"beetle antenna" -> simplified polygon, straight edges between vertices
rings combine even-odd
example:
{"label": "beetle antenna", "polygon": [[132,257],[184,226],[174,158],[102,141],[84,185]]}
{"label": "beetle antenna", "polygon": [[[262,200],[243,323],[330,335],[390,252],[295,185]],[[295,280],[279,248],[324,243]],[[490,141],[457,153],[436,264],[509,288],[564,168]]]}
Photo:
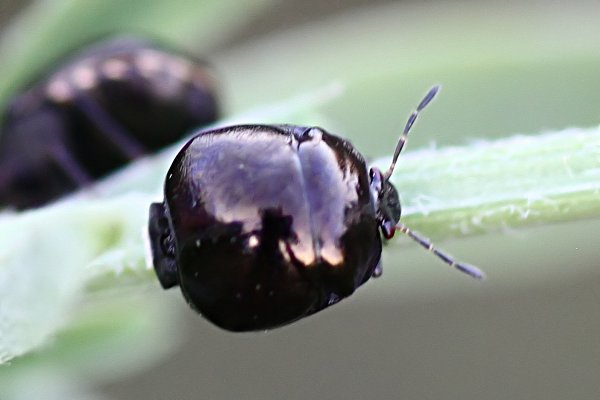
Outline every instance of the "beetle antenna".
{"label": "beetle antenna", "polygon": [[434,247],[430,240],[411,230],[403,224],[399,223],[393,228],[397,231],[404,233],[423,247],[435,255],[448,265],[476,279],[481,280],[485,279],[485,273],[476,267],[472,265],[456,261],[452,256]]}
{"label": "beetle antenna", "polygon": [[420,112],[429,104],[439,91],[440,87],[441,86],[437,85],[431,88],[421,101],[415,111],[412,112],[407,121],[404,129],[398,141],[393,157],[392,161],[389,168],[383,175],[386,181],[390,178],[392,174],[399,156],[407,140],[409,132],[417,118]]}

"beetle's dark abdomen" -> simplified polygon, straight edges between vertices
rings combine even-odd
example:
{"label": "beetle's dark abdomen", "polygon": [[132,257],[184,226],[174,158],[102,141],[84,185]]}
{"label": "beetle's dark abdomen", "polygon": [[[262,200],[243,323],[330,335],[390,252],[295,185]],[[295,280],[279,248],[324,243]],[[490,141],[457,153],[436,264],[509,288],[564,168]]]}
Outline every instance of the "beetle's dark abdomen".
{"label": "beetle's dark abdomen", "polygon": [[[368,179],[364,160],[344,141],[317,128],[253,126],[240,126],[205,132],[192,139],[178,155],[169,171],[165,188],[166,215],[175,245],[178,270],[177,280],[190,304],[214,323],[226,329],[237,331],[267,329],[288,323],[317,311],[349,295],[371,275],[380,257],[381,245],[377,230],[374,207],[368,191]],[[155,267],[164,255],[154,250]],[[160,234],[151,230],[151,241],[156,244]]]}
{"label": "beetle's dark abdomen", "polygon": [[[193,129],[217,119],[218,109],[213,79],[202,62],[160,48],[142,40],[127,38],[117,38],[92,47],[74,57],[48,77],[13,99],[4,116],[4,123],[0,131],[0,148],[5,152],[16,154],[30,154],[30,158],[37,158],[35,165],[24,165],[25,161],[9,168],[5,158],[0,155],[0,166],[5,170],[4,177],[0,177],[0,205],[10,205],[22,208],[39,205],[74,189],[81,184],[57,168],[55,154],[44,154],[44,150],[31,149],[39,135],[55,136],[53,146],[62,148],[91,179],[102,177],[136,157],[156,150],[174,142]],[[51,128],[43,125],[47,113],[54,113],[53,119],[61,121]],[[42,180],[50,180],[49,185],[59,190],[46,190],[44,185],[31,184]],[[26,198],[16,203],[13,198]],[[35,192],[33,199],[26,192]],[[47,171],[59,171],[51,174]]]}

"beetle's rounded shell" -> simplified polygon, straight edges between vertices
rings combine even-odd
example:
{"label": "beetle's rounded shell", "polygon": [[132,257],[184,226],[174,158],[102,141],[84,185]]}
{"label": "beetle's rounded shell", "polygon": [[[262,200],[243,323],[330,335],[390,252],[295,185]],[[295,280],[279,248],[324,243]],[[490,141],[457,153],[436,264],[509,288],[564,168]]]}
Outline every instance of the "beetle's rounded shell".
{"label": "beetle's rounded shell", "polygon": [[380,259],[381,245],[374,202],[369,191],[369,183],[365,161],[348,142],[317,128],[249,125],[224,128],[200,133],[187,143],[177,156],[167,175],[164,205],[154,204],[151,211],[150,232],[156,269],[164,287],[179,284],[185,297],[194,308],[219,327],[234,331],[261,330],[286,324],[322,309],[349,295],[371,276]]}

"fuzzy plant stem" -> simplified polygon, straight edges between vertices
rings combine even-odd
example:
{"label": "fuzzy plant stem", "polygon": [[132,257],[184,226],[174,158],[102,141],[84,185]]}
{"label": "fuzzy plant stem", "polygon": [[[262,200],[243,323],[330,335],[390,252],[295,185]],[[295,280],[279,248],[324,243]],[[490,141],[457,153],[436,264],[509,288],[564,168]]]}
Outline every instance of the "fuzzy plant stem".
{"label": "fuzzy plant stem", "polygon": [[[144,233],[149,203],[157,200],[156,193],[173,153],[173,148],[157,157],[130,166],[125,173],[109,179],[86,196],[79,196],[33,212],[0,215],[0,364],[40,346],[57,330],[69,323],[70,310],[81,300],[98,292],[154,285],[158,286],[150,268],[144,261]],[[572,129],[533,136],[517,136],[506,139],[472,143],[462,147],[422,150],[403,153],[392,178],[404,202],[403,223],[437,238],[456,237],[531,225],[600,217],[600,130],[594,129]],[[131,193],[136,184],[155,180],[152,191]],[[374,163],[383,169],[389,165],[390,159],[380,159]],[[124,193],[122,187],[130,187],[130,193]],[[112,187],[121,188],[112,191],[102,190]]]}
{"label": "fuzzy plant stem", "polygon": [[[600,128],[570,129],[531,136],[518,136],[492,141],[477,142],[461,147],[419,150],[402,155],[392,179],[398,189],[403,201],[403,222],[436,237],[457,237],[532,225],[585,219],[600,218]],[[383,169],[389,161],[382,158],[375,163]]]}

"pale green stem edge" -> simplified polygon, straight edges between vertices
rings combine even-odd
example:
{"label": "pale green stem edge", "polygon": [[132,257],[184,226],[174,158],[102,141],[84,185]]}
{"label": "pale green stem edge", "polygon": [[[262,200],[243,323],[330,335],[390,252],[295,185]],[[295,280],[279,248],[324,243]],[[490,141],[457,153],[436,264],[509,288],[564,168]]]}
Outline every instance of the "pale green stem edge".
{"label": "pale green stem edge", "polygon": [[[158,156],[138,163],[100,185],[95,191],[33,212],[1,216],[0,227],[0,363],[39,346],[53,332],[68,321],[68,311],[80,295],[152,285],[159,287],[146,259],[144,237],[149,203],[161,200],[160,186],[174,153],[173,148]],[[534,225],[600,217],[600,132],[598,128],[570,129],[531,136],[517,136],[500,140],[477,142],[460,147],[420,150],[404,153],[391,180],[399,189],[404,205],[404,223],[433,237],[458,237]],[[125,188],[139,188],[145,180],[152,189],[126,193]],[[374,164],[385,169],[389,159],[379,159]]]}
{"label": "pale green stem edge", "polygon": [[[600,128],[580,129],[573,128],[557,132],[550,132],[533,136],[516,136],[499,140],[473,143],[467,146],[442,149],[422,150],[403,155],[392,180],[397,187],[405,203],[404,222],[437,237],[456,237],[529,226],[535,224],[551,223],[600,217]],[[379,160],[378,165],[385,166],[387,160]]]}

